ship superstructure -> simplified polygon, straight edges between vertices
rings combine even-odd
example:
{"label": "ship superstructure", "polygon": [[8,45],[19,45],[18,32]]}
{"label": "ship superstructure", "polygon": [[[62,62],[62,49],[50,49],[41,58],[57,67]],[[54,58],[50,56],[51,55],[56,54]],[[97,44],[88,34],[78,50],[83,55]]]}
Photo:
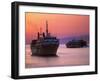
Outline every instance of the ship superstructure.
{"label": "ship superstructure", "polygon": [[31,45],[31,47],[32,55],[43,56],[56,56],[57,50],[59,46],[59,41],[56,37],[52,36],[51,35],[48,30],[48,21],[46,21],[46,32],[45,33],[41,31],[37,33],[37,39],[36,40],[32,40]]}

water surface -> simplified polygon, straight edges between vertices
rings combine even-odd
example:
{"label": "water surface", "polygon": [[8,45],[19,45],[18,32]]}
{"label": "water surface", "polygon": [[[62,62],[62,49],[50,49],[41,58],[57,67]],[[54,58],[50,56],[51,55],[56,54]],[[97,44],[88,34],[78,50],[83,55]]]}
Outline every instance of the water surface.
{"label": "water surface", "polygon": [[43,57],[35,56],[31,56],[31,52],[30,47],[29,45],[26,45],[26,49],[25,62],[25,67],[28,68],[43,67],[59,66],[74,66],[85,65],[89,65],[89,47],[83,48],[66,48],[66,46],[64,45],[60,45],[57,51],[57,57]]}

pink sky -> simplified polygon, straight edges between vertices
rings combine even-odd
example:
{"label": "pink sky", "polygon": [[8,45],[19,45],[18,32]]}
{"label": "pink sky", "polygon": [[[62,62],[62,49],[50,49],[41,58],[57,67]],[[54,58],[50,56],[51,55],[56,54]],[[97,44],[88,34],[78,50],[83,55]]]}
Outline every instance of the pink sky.
{"label": "pink sky", "polygon": [[26,16],[25,19],[26,17],[25,21],[26,21],[25,25],[26,23],[26,42],[29,43],[30,43],[32,39],[36,39],[37,37],[37,32],[41,31],[40,30],[41,27],[42,29],[42,31],[45,32],[46,23],[46,19],[48,21],[48,25],[49,33],[50,31],[51,35],[59,37],[57,38],[69,37],[74,36],[89,35],[89,16],[87,15],[82,15],[66,14],[54,14],[38,13],[29,13],[27,12],[25,16]]}

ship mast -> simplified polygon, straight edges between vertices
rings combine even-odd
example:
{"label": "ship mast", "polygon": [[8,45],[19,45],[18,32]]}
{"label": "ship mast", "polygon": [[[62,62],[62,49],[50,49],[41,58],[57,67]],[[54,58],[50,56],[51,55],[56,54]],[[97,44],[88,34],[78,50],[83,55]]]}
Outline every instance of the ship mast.
{"label": "ship mast", "polygon": [[48,21],[46,19],[46,36],[48,36]]}

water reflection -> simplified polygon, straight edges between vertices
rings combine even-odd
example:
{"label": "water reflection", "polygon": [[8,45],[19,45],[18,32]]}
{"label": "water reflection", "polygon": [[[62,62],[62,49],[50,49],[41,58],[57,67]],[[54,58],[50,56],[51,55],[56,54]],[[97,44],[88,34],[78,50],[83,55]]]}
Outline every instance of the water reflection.
{"label": "water reflection", "polygon": [[40,67],[44,67],[59,66],[68,66],[83,65],[88,65],[89,63],[89,48],[67,48],[63,45],[60,45],[58,49],[57,54],[59,56],[55,57],[43,57],[35,56],[31,56],[31,52],[30,47],[28,44],[26,47],[26,53],[25,64],[26,62],[25,67],[28,68]]}

